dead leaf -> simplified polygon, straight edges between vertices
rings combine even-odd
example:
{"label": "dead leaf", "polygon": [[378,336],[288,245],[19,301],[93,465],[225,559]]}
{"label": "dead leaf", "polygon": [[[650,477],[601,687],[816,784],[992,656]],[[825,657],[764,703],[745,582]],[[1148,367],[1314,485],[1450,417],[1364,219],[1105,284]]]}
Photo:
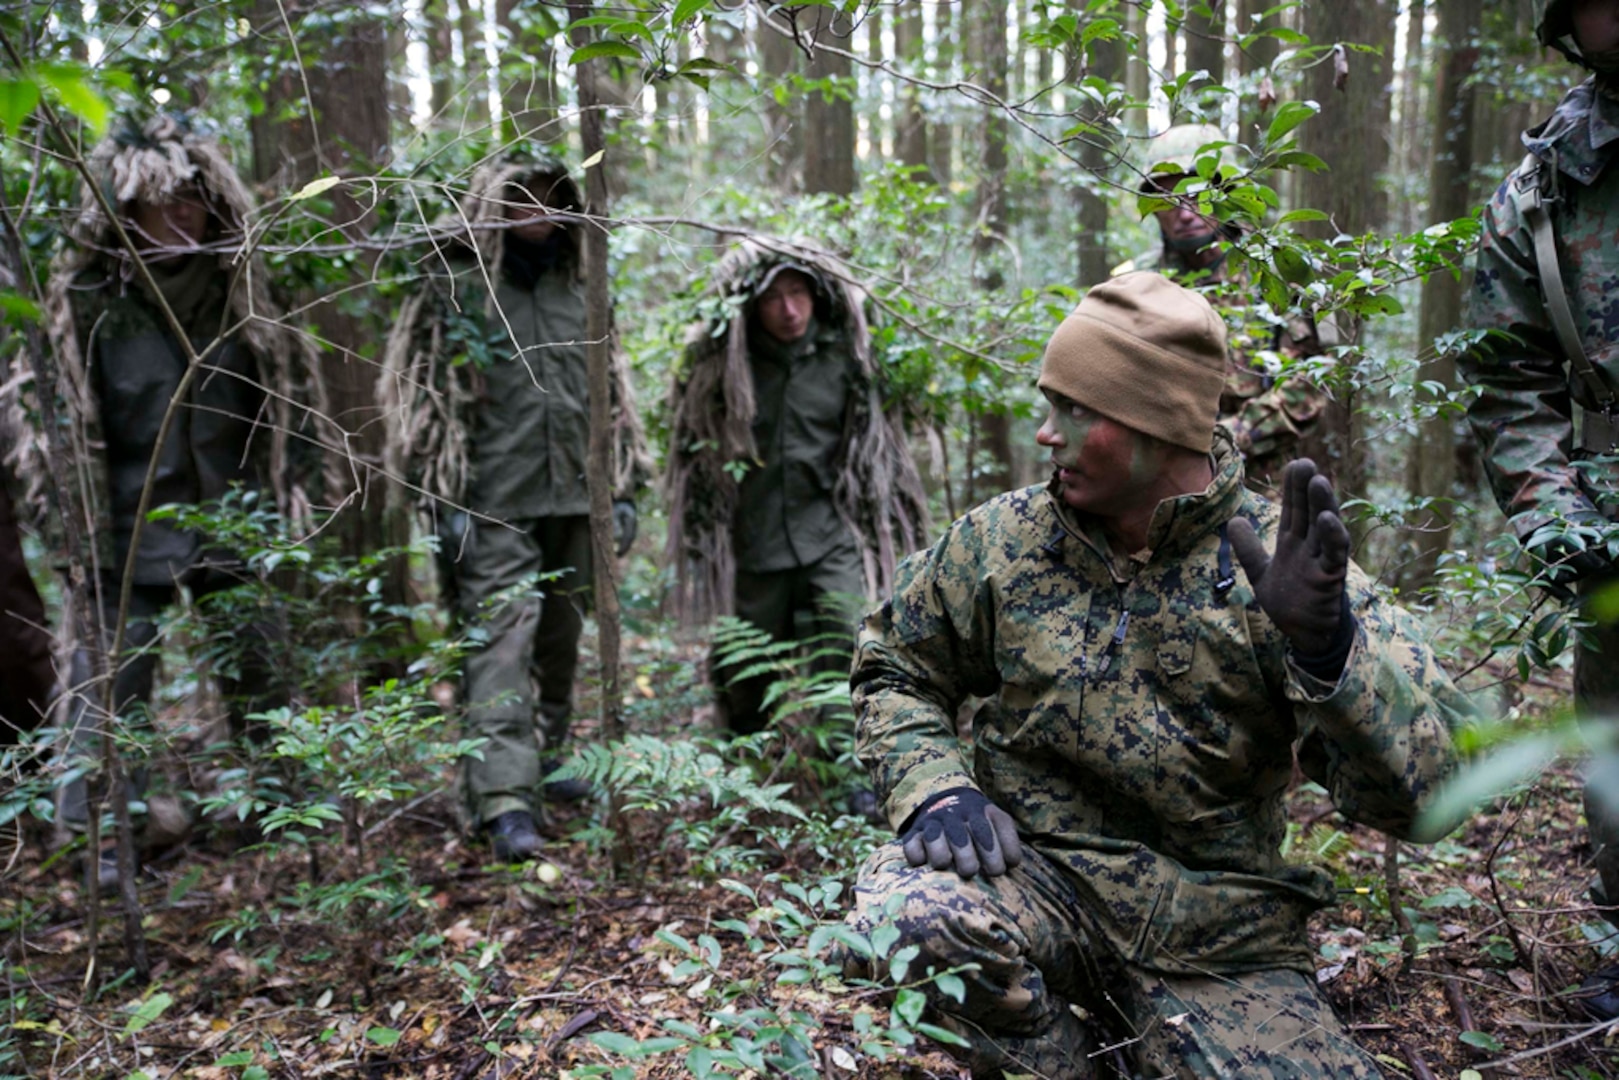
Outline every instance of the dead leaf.
{"label": "dead leaf", "polygon": [[1341,43],[1337,43],[1333,48],[1334,68],[1333,87],[1340,92],[1344,92],[1349,76],[1349,70],[1346,47]]}
{"label": "dead leaf", "polygon": [[1262,79],[1258,91],[1257,103],[1261,112],[1267,111],[1277,102],[1277,93],[1271,77],[1268,73]]}

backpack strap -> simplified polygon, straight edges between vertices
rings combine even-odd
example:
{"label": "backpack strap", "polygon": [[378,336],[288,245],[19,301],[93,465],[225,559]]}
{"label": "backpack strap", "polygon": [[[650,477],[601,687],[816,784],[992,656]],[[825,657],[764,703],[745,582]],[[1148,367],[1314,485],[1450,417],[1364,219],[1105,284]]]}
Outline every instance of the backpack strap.
{"label": "backpack strap", "polygon": [[1512,189],[1514,202],[1531,231],[1542,294],[1558,342],[1574,373],[1584,385],[1598,411],[1611,422],[1619,398],[1591,363],[1577,329],[1561,274],[1556,245],[1556,235],[1549,204],[1558,201],[1556,166],[1549,167],[1533,154],[1528,154],[1519,168]]}

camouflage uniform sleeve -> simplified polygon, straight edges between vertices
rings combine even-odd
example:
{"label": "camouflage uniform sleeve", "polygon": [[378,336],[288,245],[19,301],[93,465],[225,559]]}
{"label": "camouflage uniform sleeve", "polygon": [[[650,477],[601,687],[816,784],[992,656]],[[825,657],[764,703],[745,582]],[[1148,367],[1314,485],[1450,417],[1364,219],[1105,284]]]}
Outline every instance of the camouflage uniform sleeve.
{"label": "camouflage uniform sleeve", "polygon": [[1507,517],[1534,511],[1515,525],[1523,538],[1550,520],[1593,507],[1580,489],[1570,461],[1573,433],[1568,377],[1538,285],[1532,235],[1512,199],[1509,176],[1485,208],[1483,233],[1469,303],[1468,325],[1511,335],[1493,334],[1457,361],[1462,374],[1479,392],[1467,410],[1496,499]]}
{"label": "camouflage uniform sleeve", "polygon": [[1411,615],[1378,599],[1359,568],[1352,568],[1349,586],[1358,623],[1356,639],[1337,685],[1331,686],[1306,674],[1289,659],[1286,695],[1294,704],[1300,727],[1299,761],[1304,773],[1327,789],[1338,809],[1349,818],[1407,840],[1432,841],[1460,822],[1450,822],[1438,834],[1415,836],[1417,820],[1458,766],[1452,735],[1473,720],[1473,708],[1441,668]]}
{"label": "camouflage uniform sleeve", "polygon": [[951,787],[977,787],[963,754],[954,718],[967,695],[992,696],[1000,683],[994,667],[991,588],[982,562],[982,540],[971,516],[955,523],[933,549],[910,556],[899,566],[893,597],[866,617],[859,631],[851,681],[857,718],[857,751],[896,830],[928,798]]}

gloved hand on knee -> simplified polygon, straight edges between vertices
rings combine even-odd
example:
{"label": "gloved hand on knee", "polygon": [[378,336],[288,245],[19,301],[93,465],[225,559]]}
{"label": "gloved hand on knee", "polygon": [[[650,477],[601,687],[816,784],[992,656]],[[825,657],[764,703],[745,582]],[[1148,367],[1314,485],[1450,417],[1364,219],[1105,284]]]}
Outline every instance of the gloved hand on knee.
{"label": "gloved hand on knee", "polygon": [[899,833],[903,851],[911,867],[929,864],[935,870],[953,869],[963,878],[971,878],[982,872],[985,877],[999,877],[1022,862],[1022,850],[1012,818],[977,790],[969,787],[958,787],[943,792],[931,798],[914,812],[908,825]]}

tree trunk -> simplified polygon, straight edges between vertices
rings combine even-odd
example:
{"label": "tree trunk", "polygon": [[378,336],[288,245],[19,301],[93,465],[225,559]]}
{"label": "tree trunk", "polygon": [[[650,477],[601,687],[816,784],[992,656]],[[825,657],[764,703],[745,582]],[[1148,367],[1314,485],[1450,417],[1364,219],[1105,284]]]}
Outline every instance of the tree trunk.
{"label": "tree trunk", "polygon": [[[1082,113],[1083,121],[1096,127],[1084,135],[1079,154],[1085,172],[1075,188],[1076,218],[1078,223],[1077,284],[1083,288],[1106,281],[1114,263],[1107,245],[1108,206],[1107,189],[1103,183],[1115,162],[1117,133],[1100,109],[1092,107]],[[1118,81],[1122,75],[1124,49],[1121,42],[1096,39],[1089,47],[1088,69],[1090,73],[1111,81]]]}
{"label": "tree trunk", "polygon": [[[305,11],[288,5],[286,12],[306,61],[302,73],[290,66],[271,77],[264,112],[251,120],[256,181],[292,190],[321,175],[364,176],[383,164],[389,149],[387,23],[380,19],[351,22],[331,41],[299,27]],[[325,345],[320,372],[334,421],[350,433],[346,447],[365,492],[344,512],[337,526],[345,555],[358,558],[403,541],[409,522],[388,513],[388,500],[368,489],[381,476],[382,430],[375,394],[377,370],[369,355],[380,328],[375,323],[312,294],[302,297]],[[370,233],[375,220],[343,185],[324,193],[341,234],[356,241]],[[396,559],[384,588],[388,603],[404,603],[407,567]],[[278,0],[258,0],[259,26],[279,27]],[[374,256],[360,256],[356,275],[364,277]],[[328,502],[335,505],[344,492],[326,492]]]}
{"label": "tree trunk", "polygon": [[[1335,63],[1330,58],[1309,70],[1303,96],[1321,103],[1321,113],[1301,129],[1302,148],[1326,161],[1330,171],[1299,175],[1300,204],[1329,213],[1332,221],[1303,227],[1324,238],[1340,232],[1360,234],[1380,228],[1386,215],[1386,198],[1377,184],[1389,161],[1390,109],[1389,77],[1394,15],[1392,0],[1368,0],[1362,3],[1321,3],[1305,8],[1304,31],[1315,44],[1366,43],[1381,49],[1381,55],[1348,52],[1349,76],[1342,90],[1334,87]],[[1366,449],[1360,414],[1362,404],[1351,390],[1342,388],[1300,450],[1333,476],[1341,491],[1357,496],[1365,492],[1367,472]]]}
{"label": "tree trunk", "polygon": [[[1259,37],[1238,51],[1238,68],[1246,89],[1240,103],[1239,141],[1247,142],[1257,139],[1267,120],[1258,103],[1258,86],[1247,86],[1270,70],[1278,55],[1278,43],[1273,37]],[[1239,43],[1244,36],[1275,27],[1278,21],[1275,15],[1268,13],[1274,5],[1268,0],[1240,0],[1236,33]]]}
{"label": "tree trunk", "polygon": [[[1135,40],[1136,46],[1132,55],[1126,62],[1124,77],[1126,91],[1133,101],[1145,104],[1151,91],[1151,69],[1149,40],[1145,5],[1132,4],[1127,7],[1126,19],[1127,31]],[[1147,134],[1148,117],[1146,108],[1135,108],[1127,112],[1126,127],[1131,136],[1142,137]]]}
{"label": "tree trunk", "polygon": [[[899,84],[900,101],[896,137],[896,153],[903,166],[924,170],[917,175],[931,179],[931,173],[928,169],[928,125],[918,88],[906,81]],[[897,0],[894,15],[895,47],[899,69],[908,74],[918,74],[922,61],[923,32],[921,0]]]}
{"label": "tree trunk", "polygon": [[467,87],[467,98],[465,112],[469,129],[475,130],[490,121],[489,97],[487,84],[486,25],[482,0],[459,0],[459,22],[462,41],[463,69]]}
{"label": "tree trunk", "polygon": [[[1467,216],[1472,203],[1469,180],[1472,169],[1474,90],[1467,82],[1478,61],[1476,38],[1482,14],[1481,0],[1447,0],[1440,6],[1439,54],[1436,66],[1431,129],[1435,148],[1428,179],[1431,221],[1444,222]],[[1412,498],[1450,499],[1455,493],[1456,418],[1444,412],[1420,424],[1408,463],[1407,478]],[[1435,273],[1423,283],[1418,339],[1426,352],[1437,337],[1454,329],[1460,323],[1464,284],[1459,274]],[[1452,508],[1443,504],[1415,517],[1411,539],[1417,555],[1401,576],[1408,588],[1422,588],[1432,581],[1439,555],[1448,549],[1452,525]],[[1451,390],[1457,385],[1455,357],[1447,353],[1435,356],[1422,376]]]}
{"label": "tree trunk", "polygon": [[[855,152],[855,127],[852,101],[847,97],[852,62],[846,57],[819,47],[814,48],[805,73],[810,80],[834,80],[836,85],[812,90],[805,97],[805,148],[804,185],[806,193],[828,193],[845,196],[852,194],[856,185]],[[853,25],[849,17],[831,7],[796,8],[801,33],[808,42],[846,51],[851,49]]]}
{"label": "tree trunk", "polygon": [[1186,43],[1186,68],[1187,72],[1207,71],[1207,77],[1189,82],[1186,89],[1190,102],[1196,104],[1200,113],[1206,116],[1211,108],[1218,117],[1219,99],[1208,93],[1199,93],[1197,88],[1225,83],[1225,0],[1204,0],[1210,14],[1201,14],[1195,5],[1189,6],[1183,29]]}
{"label": "tree trunk", "polygon": [[761,0],[755,10],[755,29],[765,106],[763,116],[768,157],[775,185],[784,192],[792,192],[800,189],[798,175],[803,159],[801,128],[792,109],[778,100],[774,92],[777,87],[790,88],[790,79],[802,66],[802,53],[785,30],[788,21],[766,0]]}
{"label": "tree trunk", "polygon": [[447,110],[454,93],[453,70],[453,29],[449,18],[448,0],[425,0],[423,11],[431,88],[431,109],[436,119]]}
{"label": "tree trunk", "polygon": [[[982,121],[982,166],[977,193],[977,229],[974,236],[975,272],[980,287],[988,294],[998,293],[1006,282],[1001,267],[1007,229],[1006,183],[1008,164],[1006,115],[997,107],[985,106]],[[973,58],[978,80],[988,91],[1004,101],[1007,95],[1008,67],[1005,0],[982,0],[973,7],[972,37],[975,46]],[[1002,407],[977,412],[978,442],[988,454],[988,466],[981,471],[989,492],[1008,491],[1013,485],[1014,466],[1010,414]]]}
{"label": "tree trunk", "polygon": [[[936,81],[949,82],[959,67],[959,48],[955,40],[959,35],[953,31],[953,4],[939,4],[935,9],[934,74]],[[953,180],[953,156],[955,144],[955,131],[949,118],[931,126],[928,139],[932,163],[932,174],[939,187],[949,190]]]}
{"label": "tree trunk", "polygon": [[[1426,0],[1406,0],[1406,49],[1400,87],[1401,141],[1400,167],[1410,183],[1426,175],[1428,140],[1424,136],[1426,114],[1425,93],[1428,80],[1424,63]],[[1400,211],[1393,224],[1403,232],[1413,231],[1422,219],[1426,192],[1413,190],[1410,197],[1399,201]]]}

